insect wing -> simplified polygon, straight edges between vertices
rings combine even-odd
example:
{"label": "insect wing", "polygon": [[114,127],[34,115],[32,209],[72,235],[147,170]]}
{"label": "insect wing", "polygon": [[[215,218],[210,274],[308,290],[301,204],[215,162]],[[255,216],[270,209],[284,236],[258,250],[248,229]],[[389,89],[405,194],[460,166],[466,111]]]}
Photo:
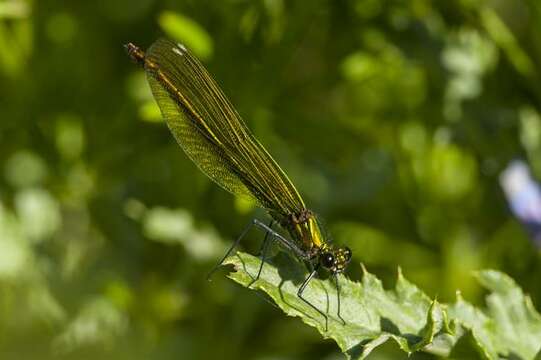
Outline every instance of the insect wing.
{"label": "insect wing", "polygon": [[304,204],[300,196],[285,174],[259,142],[253,136],[218,86],[199,61],[189,53],[187,49],[166,39],[160,39],[151,46],[146,55],[147,61],[145,67],[148,79],[155,98],[170,129],[185,152],[198,167],[213,180],[227,190],[235,194],[252,198],[271,211],[281,214],[288,214],[304,209]]}

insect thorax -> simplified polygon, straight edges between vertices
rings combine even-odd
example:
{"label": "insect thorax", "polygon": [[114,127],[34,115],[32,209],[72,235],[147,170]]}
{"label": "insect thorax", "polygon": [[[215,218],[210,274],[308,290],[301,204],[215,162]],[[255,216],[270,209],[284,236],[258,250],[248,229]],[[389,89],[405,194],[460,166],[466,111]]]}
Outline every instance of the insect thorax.
{"label": "insect thorax", "polygon": [[281,225],[288,230],[291,235],[303,248],[308,253],[314,256],[319,252],[321,248],[326,246],[320,230],[320,228],[313,212],[307,209],[303,209],[297,213],[293,213],[283,219]]}

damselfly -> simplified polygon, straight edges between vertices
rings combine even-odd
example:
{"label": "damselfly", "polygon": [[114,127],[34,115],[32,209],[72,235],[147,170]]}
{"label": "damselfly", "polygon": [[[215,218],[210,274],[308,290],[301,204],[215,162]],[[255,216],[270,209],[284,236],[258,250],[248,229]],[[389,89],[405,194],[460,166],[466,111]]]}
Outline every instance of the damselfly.
{"label": "damselfly", "polygon": [[[217,84],[199,61],[184,46],[165,39],[159,39],[145,52],[130,42],[125,46],[131,58],[144,68],[154,97],[170,130],[189,158],[208,176],[223,188],[234,194],[251,198],[267,211],[273,220],[267,225],[256,219],[250,222],[219,263],[211,272],[215,271],[232,252],[249,230],[254,226],[267,232],[261,248],[262,260],[254,282],[261,276],[269,241],[275,241],[290,251],[308,266],[310,272],[298,289],[297,296],[325,318],[325,328],[328,326],[328,315],[305,299],[303,293],[320,268],[328,270],[337,285],[337,314],[340,320],[345,323],[340,314],[340,291],[338,275],[345,270],[351,258],[351,251],[347,247],[333,248],[323,236],[317,219],[308,208],[288,177],[266,150],[252,134]],[[276,223],[290,234],[290,240],[271,228]]]}

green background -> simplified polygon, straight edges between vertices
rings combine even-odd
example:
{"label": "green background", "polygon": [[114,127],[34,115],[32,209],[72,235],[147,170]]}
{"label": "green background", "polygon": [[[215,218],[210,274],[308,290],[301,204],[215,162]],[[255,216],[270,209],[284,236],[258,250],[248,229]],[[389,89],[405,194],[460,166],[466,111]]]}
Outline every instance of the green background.
{"label": "green background", "polygon": [[[126,55],[122,45],[130,41],[144,48],[163,35],[184,43],[201,58],[255,134],[287,172],[311,208],[323,218],[332,240],[350,247],[355,254],[348,276],[360,278],[360,261],[392,287],[398,265],[412,282],[440,301],[452,301],[458,288],[467,300],[482,305],[482,294],[471,271],[491,267],[509,273],[541,308],[540,255],[522,228],[510,215],[497,177],[512,158],[526,158],[535,173],[541,175],[541,117],[540,113],[541,7],[536,0],[388,1],[376,0],[334,1],[232,0],[174,1],[140,0],[52,1],[0,0],[0,358],[5,359],[342,359],[335,346],[295,319],[287,318],[255,294],[232,283],[221,270],[209,284],[204,277],[251,217],[266,218],[264,213],[212,184],[184,155],[168,131],[151,96],[143,73]],[[407,357],[391,343],[371,355],[370,359],[401,359]],[[253,234],[244,247],[254,253],[261,239]],[[414,359],[429,359],[431,355],[419,354]]]}

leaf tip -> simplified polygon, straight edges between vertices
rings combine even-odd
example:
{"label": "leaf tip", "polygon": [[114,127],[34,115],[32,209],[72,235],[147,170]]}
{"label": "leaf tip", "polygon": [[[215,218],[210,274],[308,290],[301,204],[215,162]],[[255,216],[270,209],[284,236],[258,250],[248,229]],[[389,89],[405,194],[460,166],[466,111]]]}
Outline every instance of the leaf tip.
{"label": "leaf tip", "polygon": [[403,272],[401,267],[399,265],[397,268],[397,276],[399,280],[403,278]]}
{"label": "leaf tip", "polygon": [[367,274],[368,274],[368,272],[364,264],[365,263],[360,263],[361,268],[361,272],[363,276]]}

